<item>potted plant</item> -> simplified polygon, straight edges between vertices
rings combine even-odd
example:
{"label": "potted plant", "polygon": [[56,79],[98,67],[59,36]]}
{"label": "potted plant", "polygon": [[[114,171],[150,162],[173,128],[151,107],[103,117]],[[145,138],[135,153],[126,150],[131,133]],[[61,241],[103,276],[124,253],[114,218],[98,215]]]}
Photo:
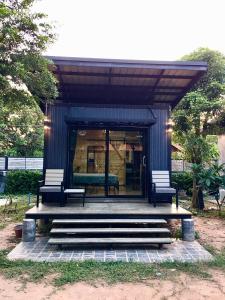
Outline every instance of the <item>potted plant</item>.
{"label": "potted plant", "polygon": [[14,227],[14,231],[15,231],[16,238],[22,238],[22,228],[23,226],[20,222],[18,225],[17,223]]}

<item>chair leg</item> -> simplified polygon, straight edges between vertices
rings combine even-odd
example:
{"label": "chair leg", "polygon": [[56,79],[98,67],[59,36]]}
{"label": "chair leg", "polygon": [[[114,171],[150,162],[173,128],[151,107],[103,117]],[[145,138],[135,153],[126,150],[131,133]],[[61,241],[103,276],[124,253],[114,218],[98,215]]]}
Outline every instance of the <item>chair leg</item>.
{"label": "chair leg", "polygon": [[153,202],[155,208],[156,206],[156,196],[154,194],[153,198]]}
{"label": "chair leg", "polygon": [[176,191],[176,207],[177,209],[179,205],[178,192],[179,191]]}
{"label": "chair leg", "polygon": [[83,206],[84,208],[85,200],[85,193],[83,193]]}
{"label": "chair leg", "polygon": [[36,207],[39,207],[39,189],[37,192],[37,198]]}

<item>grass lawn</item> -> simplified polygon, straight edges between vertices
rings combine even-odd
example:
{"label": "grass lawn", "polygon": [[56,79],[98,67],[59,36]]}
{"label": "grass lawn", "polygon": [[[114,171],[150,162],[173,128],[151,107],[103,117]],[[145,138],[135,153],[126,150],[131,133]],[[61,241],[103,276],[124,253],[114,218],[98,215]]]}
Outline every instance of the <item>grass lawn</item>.
{"label": "grass lawn", "polygon": [[49,275],[54,275],[52,279],[48,282],[56,286],[61,286],[65,284],[83,281],[83,282],[94,283],[98,281],[103,281],[109,284],[127,282],[140,282],[149,279],[170,279],[174,276],[178,276],[180,272],[184,272],[190,275],[205,279],[211,278],[210,269],[217,269],[222,270],[225,274],[225,250],[215,256],[215,260],[207,263],[188,263],[172,262],[157,264],[147,264],[131,262],[98,262],[94,261],[74,262],[56,262],[52,263],[24,261],[9,261],[6,256],[8,252],[5,250],[0,252],[0,273],[7,278],[13,278],[25,282],[42,282],[43,279]]}
{"label": "grass lawn", "polygon": [[[1,194],[1,200],[4,204],[0,206],[0,229],[1,229],[5,228],[8,224],[22,222],[23,218],[24,220],[25,213],[30,207],[28,203],[28,195],[7,195]],[[11,198],[13,200],[12,204],[10,205],[5,206],[5,199],[9,199]],[[36,197],[35,195],[31,195],[31,203],[30,205],[32,205],[32,203],[35,203]]]}
{"label": "grass lawn", "polygon": [[[104,281],[110,284],[114,283],[129,282],[140,282],[149,279],[170,279],[178,276],[180,272],[184,272],[190,275],[205,279],[211,278],[210,270],[215,269],[219,269],[225,273],[225,249],[222,251],[216,251],[211,244],[204,247],[213,254],[215,258],[214,261],[206,263],[190,263],[170,262],[158,264],[147,264],[131,262],[98,262],[94,261],[74,262],[56,262],[52,263],[23,261],[8,261],[7,256],[8,250],[4,250],[0,251],[0,274],[8,278],[13,278],[23,282],[43,282],[43,279],[47,277],[48,282],[56,286],[61,286],[68,283],[72,283],[81,281],[85,281],[89,283],[94,283],[98,281]],[[11,223],[21,222],[24,217],[25,211],[29,209],[27,195],[17,196],[17,207],[14,211],[14,205],[8,207],[0,206],[0,226],[2,228]],[[216,211],[211,212],[206,212],[199,215],[209,218],[219,217]],[[224,214],[220,217],[224,219]],[[33,201],[36,199],[33,196]]]}

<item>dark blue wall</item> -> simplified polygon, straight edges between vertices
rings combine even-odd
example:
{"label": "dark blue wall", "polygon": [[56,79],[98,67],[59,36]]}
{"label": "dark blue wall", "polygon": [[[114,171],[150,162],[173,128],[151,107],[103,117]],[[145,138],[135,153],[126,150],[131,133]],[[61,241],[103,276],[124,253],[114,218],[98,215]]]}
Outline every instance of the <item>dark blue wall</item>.
{"label": "dark blue wall", "polygon": [[149,139],[150,147],[150,156],[151,166],[152,170],[170,170],[171,168],[171,159],[170,146],[171,140],[170,142],[170,137],[166,130],[166,125],[169,115],[169,111],[168,107],[163,109],[153,109],[154,114],[157,119],[157,121],[154,125],[150,127],[150,135]]}
{"label": "dark blue wall", "polygon": [[[102,121],[112,118],[116,119],[118,121],[122,121],[131,119],[140,123],[142,119],[144,124],[149,119],[149,125],[147,137],[149,146],[147,151],[149,171],[148,171],[150,179],[151,170],[170,170],[171,166],[170,139],[166,131],[166,124],[169,114],[169,107],[164,105],[151,106],[151,110],[147,107],[138,108],[133,106],[123,107],[106,107],[103,109],[95,106],[91,107],[83,107],[59,104],[61,105],[53,105],[49,107],[48,113],[51,124],[51,128],[45,131],[46,134],[45,139],[46,143],[45,148],[45,157],[44,164],[45,168],[62,168],[66,169],[67,153],[67,128],[66,119],[77,119],[85,121],[87,119],[92,119]],[[152,125],[153,118],[152,111],[157,121]]]}

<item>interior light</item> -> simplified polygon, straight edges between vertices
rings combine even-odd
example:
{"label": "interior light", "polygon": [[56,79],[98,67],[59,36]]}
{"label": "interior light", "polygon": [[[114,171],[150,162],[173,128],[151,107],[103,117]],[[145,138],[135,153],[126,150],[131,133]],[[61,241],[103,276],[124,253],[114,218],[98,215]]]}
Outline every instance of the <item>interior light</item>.
{"label": "interior light", "polygon": [[87,132],[84,130],[79,130],[78,132],[79,136],[85,136]]}

